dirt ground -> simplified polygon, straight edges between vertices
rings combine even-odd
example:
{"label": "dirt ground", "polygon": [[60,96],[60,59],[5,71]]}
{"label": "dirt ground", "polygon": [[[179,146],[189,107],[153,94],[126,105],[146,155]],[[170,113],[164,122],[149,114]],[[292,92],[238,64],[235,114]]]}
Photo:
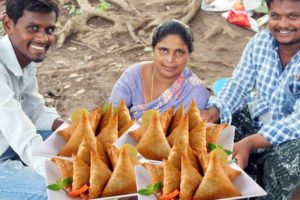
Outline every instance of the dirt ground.
{"label": "dirt ground", "polygon": [[[99,49],[79,41],[85,35],[75,34],[71,35],[66,41],[62,48],[52,47],[49,52],[44,62],[38,65],[38,79],[40,87],[40,93],[45,97],[47,105],[54,106],[64,119],[68,119],[71,113],[75,108],[84,107],[90,110],[108,101],[113,85],[127,67],[134,63],[151,59],[151,52],[144,51],[144,47],[128,49],[124,51],[115,51],[115,49],[120,49],[124,46],[135,43],[128,33],[124,33],[110,36],[102,41]],[[195,40],[195,50],[191,55],[189,66],[205,83],[210,91],[213,81],[221,77],[230,76],[239,59],[246,44],[255,32],[228,23],[219,13],[199,10],[189,24],[192,28]],[[147,4],[140,0],[139,10],[144,11],[153,16],[159,15],[163,9],[158,5],[149,7],[149,3]],[[90,24],[99,25],[103,27],[110,26],[110,23],[100,18],[94,18],[89,21]],[[64,21],[69,17],[64,10],[59,20]],[[4,12],[4,1],[0,0],[0,12]],[[300,192],[294,195],[293,200],[300,199]],[[148,36],[152,33],[148,32],[140,33]]]}

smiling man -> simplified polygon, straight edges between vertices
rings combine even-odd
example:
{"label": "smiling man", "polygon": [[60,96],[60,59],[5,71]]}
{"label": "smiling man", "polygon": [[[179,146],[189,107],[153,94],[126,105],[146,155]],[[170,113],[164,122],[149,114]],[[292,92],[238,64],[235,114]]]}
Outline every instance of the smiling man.
{"label": "smiling man", "polygon": [[259,199],[277,200],[289,199],[293,191],[300,183],[300,63],[300,0],[266,0],[269,10],[269,20],[268,24],[269,30],[265,30],[255,35],[253,39],[249,42],[245,49],[238,65],[232,76],[224,87],[219,93],[217,97],[210,97],[207,110],[202,112],[202,117],[210,121],[215,122],[219,121],[224,122],[231,123],[237,127],[235,138],[236,142],[234,146],[234,156],[241,167],[246,169],[248,173],[259,173],[262,177],[262,183],[268,195]]}
{"label": "smiling man", "polygon": [[40,62],[44,60],[47,51],[54,41],[54,34],[55,26],[58,16],[58,6],[51,0],[6,0],[6,14],[2,20],[6,35],[0,41],[0,150],[0,169],[1,173],[0,180],[1,184],[0,189],[0,199],[47,199],[45,181],[42,176],[44,175],[44,159],[32,155],[32,150],[44,140],[59,126],[63,123],[55,110],[45,107],[43,98],[39,95],[36,76],[36,69],[33,62]]}

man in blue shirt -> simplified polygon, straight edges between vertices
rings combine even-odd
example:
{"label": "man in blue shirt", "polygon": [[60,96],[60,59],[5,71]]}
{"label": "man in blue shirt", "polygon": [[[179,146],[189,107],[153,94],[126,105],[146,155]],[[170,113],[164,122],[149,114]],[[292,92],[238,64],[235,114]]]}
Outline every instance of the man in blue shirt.
{"label": "man in blue shirt", "polygon": [[[0,180],[0,199],[47,199],[45,180],[42,176],[45,176],[44,169],[44,159],[36,156],[32,155],[33,149],[43,142],[44,139],[63,122],[55,110],[48,108],[44,105],[44,100],[38,91],[35,66],[33,62],[40,62],[45,58],[47,50],[54,41],[54,34],[55,26],[58,16],[58,6],[51,0],[6,0],[6,14],[2,20],[6,34],[0,41],[0,149],[0,169],[1,173]],[[37,130],[50,130],[40,135],[37,134]]]}
{"label": "man in blue shirt", "polygon": [[213,122],[231,123],[237,127],[235,139],[237,141],[234,146],[234,156],[237,160],[238,165],[242,168],[248,166],[246,170],[250,173],[255,163],[258,170],[262,172],[263,177],[262,182],[264,188],[269,194],[263,199],[288,199],[291,195],[295,187],[300,184],[300,64],[300,0],[266,0],[269,10],[269,30],[265,30],[255,35],[247,45],[244,51],[240,61],[232,76],[216,97],[211,97],[207,106],[207,110],[202,112],[202,117],[207,120]]}

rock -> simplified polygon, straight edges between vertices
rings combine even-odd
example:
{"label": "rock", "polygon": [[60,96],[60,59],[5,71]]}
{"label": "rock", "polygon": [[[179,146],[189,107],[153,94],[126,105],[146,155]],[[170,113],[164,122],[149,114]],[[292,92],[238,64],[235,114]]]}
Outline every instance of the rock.
{"label": "rock", "polygon": [[92,60],[93,57],[88,55],[87,55],[85,56],[84,57],[84,61],[86,62]]}
{"label": "rock", "polygon": [[77,49],[78,48],[72,46],[67,48],[67,49],[71,51],[76,51]]}
{"label": "rock", "polygon": [[69,74],[69,78],[76,78],[80,76],[79,74],[75,73],[74,73],[70,75]]}

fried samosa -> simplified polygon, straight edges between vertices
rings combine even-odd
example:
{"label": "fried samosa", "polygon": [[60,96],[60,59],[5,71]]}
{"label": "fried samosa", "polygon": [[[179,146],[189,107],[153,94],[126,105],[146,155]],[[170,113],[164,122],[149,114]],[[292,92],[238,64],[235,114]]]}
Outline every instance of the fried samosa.
{"label": "fried samosa", "polygon": [[198,150],[196,149],[201,149],[205,150],[207,149],[206,134],[206,124],[208,124],[204,121],[201,121],[195,128],[190,131],[189,136],[189,142],[191,147],[196,151]]}
{"label": "fried samosa", "polygon": [[73,175],[72,190],[74,191],[80,188],[85,184],[87,184],[89,183],[90,173],[90,167],[83,161],[75,155],[73,154],[72,158],[73,160]]}
{"label": "fried samosa", "polygon": [[186,114],[189,116],[189,131],[190,131],[196,127],[202,120],[201,118],[200,111],[197,106],[195,100],[193,99]]}
{"label": "fried samosa", "polygon": [[102,162],[97,151],[93,150],[91,150],[91,159],[90,176],[89,183],[90,181],[89,192],[89,197],[91,198],[95,198],[101,195],[104,188],[110,178],[112,174],[112,173],[105,163]]}
{"label": "fried samosa", "polygon": [[97,147],[96,142],[96,138],[92,129],[90,129],[86,131],[83,139],[79,147],[78,151],[77,156],[87,164],[90,165],[90,153],[92,149],[95,150],[96,150]]}
{"label": "fried samosa", "polygon": [[66,142],[70,139],[72,135],[75,131],[79,123],[78,121],[74,122],[70,122],[72,123],[66,128],[62,130],[60,130],[57,132]]}
{"label": "fried samosa", "polygon": [[121,99],[117,110],[118,120],[118,129],[119,131],[129,123],[130,123],[131,119],[130,113],[127,107],[126,106],[124,99]]}
{"label": "fried samosa", "polygon": [[78,149],[80,144],[81,143],[86,132],[90,132],[92,129],[90,123],[90,122],[86,113],[83,113],[83,114],[79,123],[75,131],[72,135],[70,139],[61,150],[57,155],[69,157],[73,154],[77,154]]}
{"label": "fried samosa", "polygon": [[169,130],[170,133],[175,129],[183,117],[184,115],[184,106],[182,103],[179,108],[176,111],[171,121],[170,127]]}
{"label": "fried samosa", "polygon": [[203,178],[199,173],[197,169],[194,168],[189,160],[187,153],[188,152],[185,152],[181,154],[181,173],[180,192],[180,200],[191,200],[194,194],[199,186],[201,181]]}
{"label": "fried samosa", "polygon": [[210,126],[206,128],[206,137],[207,143],[216,144],[218,143],[219,135],[221,134],[222,130],[228,126],[227,124],[215,124],[217,125]]}
{"label": "fried samosa", "polygon": [[118,137],[120,137],[132,126],[133,126],[136,121],[137,120],[134,119],[130,120],[128,124],[127,124],[122,128],[120,128],[122,129],[118,131]]}
{"label": "fried samosa", "polygon": [[128,154],[124,148],[121,148],[119,157],[115,168],[112,175],[104,189],[102,196],[104,197],[118,195],[134,193],[136,192],[136,184],[134,168]]}
{"label": "fried samosa", "polygon": [[188,132],[189,120],[187,115],[183,117],[178,125],[171,133],[167,138],[168,142],[172,147],[175,140],[175,139],[181,144],[183,144],[188,143],[189,139],[189,130]]}
{"label": "fried samosa", "polygon": [[161,124],[159,120],[158,114],[155,113],[145,134],[138,143],[136,147],[136,148],[140,154],[141,153],[145,158],[154,160],[158,160],[167,159],[171,149],[169,144],[162,129]]}
{"label": "fried samosa", "polygon": [[92,128],[94,132],[94,136],[95,135],[98,127],[100,123],[102,115],[102,106],[99,106],[98,108],[93,111],[89,113],[89,118],[91,125]]}
{"label": "fried samosa", "polygon": [[164,170],[162,166],[156,165],[151,163],[145,162],[141,164],[146,168],[147,168],[150,173],[152,179],[152,183],[163,183],[164,176],[163,173]]}
{"label": "fried samosa", "polygon": [[192,164],[192,165],[195,169],[199,170],[199,166],[197,158],[195,153],[191,148],[187,142],[185,143],[179,143],[178,140],[175,140],[174,144],[170,152],[168,159],[174,166],[180,170],[181,168],[181,154],[185,152],[187,153],[188,157],[188,158]]}
{"label": "fried samosa", "polygon": [[51,158],[51,161],[56,164],[56,165],[59,169],[61,175],[63,179],[68,178],[73,176],[73,162],[71,161],[66,160],[59,158]]}
{"label": "fried samosa", "polygon": [[99,141],[104,145],[106,145],[106,143],[113,144],[118,138],[118,115],[114,115],[109,121],[107,125],[106,125],[104,129],[102,129],[100,133],[96,136]]}
{"label": "fried samosa", "polygon": [[112,103],[110,103],[108,107],[105,111],[103,115],[102,116],[99,128],[99,132],[101,132],[104,127],[108,124],[110,120],[113,116],[113,111],[114,111]]}
{"label": "fried samosa", "polygon": [[179,190],[180,186],[180,171],[173,165],[167,160],[163,160],[164,175],[164,179],[163,184],[164,182],[163,189],[163,195],[167,195],[174,191],[175,189]]}
{"label": "fried samosa", "polygon": [[233,185],[230,180],[225,173],[218,158],[216,153],[213,153],[209,162],[209,165],[207,170],[202,181],[193,198],[193,200],[207,200],[223,198],[236,197],[241,195],[239,191]]}
{"label": "fried samosa", "polygon": [[96,140],[97,150],[97,152],[100,157],[100,158],[102,161],[103,162],[108,166],[110,165],[109,159],[106,153],[106,151],[104,147],[100,141]]}
{"label": "fried samosa", "polygon": [[140,127],[135,130],[129,132],[128,134],[137,142],[139,142],[142,137],[143,137],[146,132],[146,131],[150,124],[150,122],[146,122],[148,123],[142,123]]}

